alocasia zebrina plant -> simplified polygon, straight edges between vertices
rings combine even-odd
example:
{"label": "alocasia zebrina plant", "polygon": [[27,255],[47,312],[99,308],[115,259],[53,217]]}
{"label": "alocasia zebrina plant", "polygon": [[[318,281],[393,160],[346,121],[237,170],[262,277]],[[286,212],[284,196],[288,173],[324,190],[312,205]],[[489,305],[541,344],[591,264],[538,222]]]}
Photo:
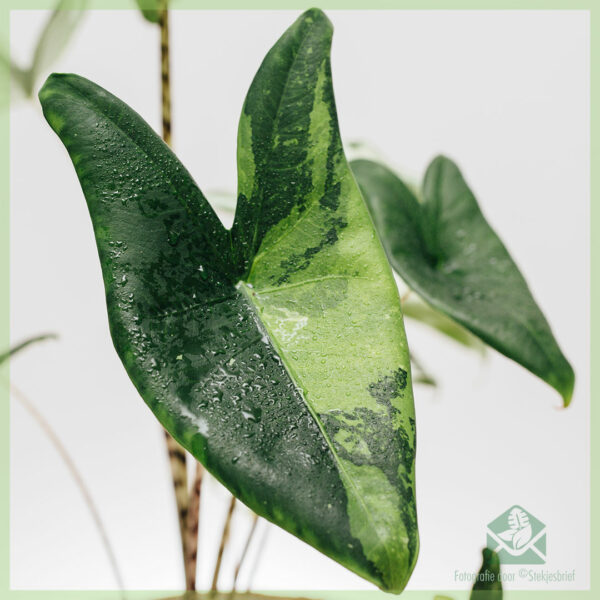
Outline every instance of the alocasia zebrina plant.
{"label": "alocasia zebrina plant", "polygon": [[474,196],[456,165],[446,157],[440,156],[431,163],[425,175],[420,200],[402,180],[386,166],[369,160],[352,161],[352,168],[368,205],[392,266],[407,284],[434,307],[459,323],[497,350],[522,365],[554,387],[562,396],[565,407],[571,401],[574,384],[574,371],[562,353],[542,312],[535,301],[524,278],[500,239],[485,219]]}
{"label": "alocasia zebrina plant", "polygon": [[114,344],[135,386],[164,427],[238,497],[254,510],[387,591],[401,592],[414,566],[418,549],[414,483],[415,427],[409,358],[397,288],[384,251],[344,155],[337,123],[329,60],[332,26],[323,13],[314,8],[301,16],[268,53],[249,90],[241,116],[238,141],[238,203],[233,229],[226,230],[187,171],[139,115],[105,90],[76,75],[52,75],[39,93],[45,116],[69,152],[88,203],[104,277],[110,326]]}

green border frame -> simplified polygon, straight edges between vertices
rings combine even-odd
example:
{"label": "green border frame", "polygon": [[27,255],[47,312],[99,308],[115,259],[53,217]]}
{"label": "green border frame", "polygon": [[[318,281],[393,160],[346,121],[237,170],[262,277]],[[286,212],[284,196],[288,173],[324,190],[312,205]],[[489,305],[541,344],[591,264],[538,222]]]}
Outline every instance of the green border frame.
{"label": "green border frame", "polygon": [[[171,0],[174,9],[285,9],[302,10],[318,4],[323,10],[346,9],[493,10],[584,10],[590,13],[590,196],[593,200],[599,185],[600,176],[592,170],[594,165],[600,166],[600,121],[592,110],[593,102],[600,94],[600,58],[595,61],[600,47],[600,2],[580,0],[318,0],[310,1],[290,0]],[[0,599],[23,600],[122,600],[121,591],[10,591],[10,515],[9,464],[10,430],[9,393],[6,386],[0,386],[0,466]],[[0,195],[0,348],[9,347],[9,217],[10,184],[9,110],[0,113],[0,185],[2,191]],[[507,591],[503,596],[509,600],[543,599],[564,600],[572,598],[579,600],[595,598],[599,590],[593,566],[597,565],[594,540],[598,537],[598,523],[591,509],[590,548],[590,589],[583,591]],[[49,9],[55,6],[54,0],[0,0],[0,49],[8,50],[10,11],[14,9]],[[336,592],[328,591],[288,591],[271,593],[291,597],[301,595],[319,600],[380,600],[394,596],[377,591]],[[400,597],[412,600],[433,600],[435,595],[446,595],[456,600],[469,598],[469,591],[447,590],[407,591]],[[600,240],[591,236],[591,307],[600,297],[600,275],[593,276],[600,249]],[[159,600],[169,596],[177,596],[181,591],[162,591],[130,591],[126,593],[127,600]],[[591,316],[591,373],[600,368],[596,341],[600,334],[600,326],[592,311]],[[135,9],[134,0],[91,0],[90,9]],[[600,476],[591,470],[590,508],[600,489]],[[592,200],[590,210],[590,227],[598,229],[600,215]],[[598,447],[590,436],[591,455],[590,464],[598,465]],[[10,90],[10,81],[0,81],[0,100],[4,99]],[[590,434],[597,428],[596,409],[591,405]],[[0,369],[0,378],[8,376],[8,361]],[[596,382],[591,380],[591,397],[595,396]]]}

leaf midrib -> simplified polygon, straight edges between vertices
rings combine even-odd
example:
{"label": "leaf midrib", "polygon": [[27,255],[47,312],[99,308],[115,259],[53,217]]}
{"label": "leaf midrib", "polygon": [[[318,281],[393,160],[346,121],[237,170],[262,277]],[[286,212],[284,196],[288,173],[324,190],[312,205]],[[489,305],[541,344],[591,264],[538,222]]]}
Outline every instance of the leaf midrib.
{"label": "leaf midrib", "polygon": [[[252,299],[252,295],[248,291],[247,285],[244,281],[240,281],[236,286],[246,298],[257,318],[256,320],[259,327],[263,327],[267,336],[281,360],[296,389],[297,389],[305,405],[319,429],[331,452],[341,477],[347,481],[354,492],[354,496],[359,502],[376,535],[380,545],[384,550],[388,563],[388,568],[391,568],[393,561],[387,544],[383,541],[375,522],[369,510],[357,488],[352,478],[348,475],[334,446],[322,423],[310,402],[306,399],[304,388],[301,386],[293,368],[289,363],[285,354],[280,347],[275,336],[272,335],[267,325],[260,317],[256,305]],[[355,538],[361,543],[359,539]]]}
{"label": "leaf midrib", "polygon": [[282,291],[292,288],[296,288],[324,281],[337,279],[344,280],[359,279],[372,282],[373,280],[369,278],[356,275],[345,275],[331,274],[333,275],[328,275],[306,279],[298,282],[265,288],[261,288],[254,286],[253,287],[259,295],[265,295]]}

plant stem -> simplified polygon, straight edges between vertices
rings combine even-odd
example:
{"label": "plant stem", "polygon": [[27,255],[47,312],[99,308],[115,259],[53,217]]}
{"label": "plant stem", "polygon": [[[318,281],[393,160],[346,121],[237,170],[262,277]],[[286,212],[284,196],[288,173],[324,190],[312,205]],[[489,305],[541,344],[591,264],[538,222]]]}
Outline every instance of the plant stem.
{"label": "plant stem", "polygon": [[267,523],[267,527],[265,527],[260,540],[250,572],[246,593],[249,594],[251,589],[252,583],[258,569],[259,564],[266,546],[268,536],[270,529]]}
{"label": "plant stem", "polygon": [[188,555],[186,561],[186,591],[195,591],[196,587],[196,580],[197,558],[199,530],[199,515],[202,483],[204,472],[203,466],[196,460],[196,469],[195,476],[189,499],[189,507],[186,524],[187,548]]}
{"label": "plant stem", "polygon": [[185,452],[169,433],[165,429],[164,433],[170,465],[179,523],[182,549],[183,564],[185,574],[186,566],[187,549],[186,540],[186,523],[188,512],[187,470],[186,465],[186,457]]}
{"label": "plant stem", "polygon": [[161,40],[161,71],[162,93],[162,136],[164,141],[170,146],[172,145],[171,134],[171,96],[170,85],[169,26],[169,21],[168,0],[162,0],[159,21]]}
{"label": "plant stem", "polygon": [[91,515],[104,547],[118,587],[123,592],[124,584],[117,560],[101,517],[89,490],[74,462],[60,439],[45,418],[21,391],[14,384],[10,384],[11,393],[37,423],[54,447],[63,461],[80,491]]}
{"label": "plant stem", "polygon": [[236,590],[237,583],[240,571],[246,557],[249,548],[255,533],[259,518],[257,514],[254,513],[253,516],[252,524],[241,555],[234,572],[234,577],[232,587],[232,595],[234,595]]}
{"label": "plant stem", "polygon": [[211,586],[211,593],[216,593],[218,581],[224,551],[229,538],[230,525],[236,502],[236,498],[232,495],[228,511],[224,524],[218,553]]}
{"label": "plant stem", "polygon": [[[169,458],[177,508],[181,540],[184,569],[187,584],[188,579],[187,570],[188,556],[186,540],[186,524],[188,512],[188,497],[186,459],[185,452],[166,430],[165,437]],[[170,79],[169,36],[169,21],[168,0],[161,0],[159,19],[160,35],[161,61],[162,119],[162,137],[167,145],[172,146],[171,131],[171,102]]]}

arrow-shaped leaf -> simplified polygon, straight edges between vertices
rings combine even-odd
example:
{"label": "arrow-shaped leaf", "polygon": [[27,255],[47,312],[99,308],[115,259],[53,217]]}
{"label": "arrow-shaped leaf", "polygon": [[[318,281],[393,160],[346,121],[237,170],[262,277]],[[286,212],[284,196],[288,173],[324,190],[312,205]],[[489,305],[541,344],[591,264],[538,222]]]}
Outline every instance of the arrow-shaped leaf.
{"label": "arrow-shaped leaf", "polygon": [[566,407],[571,400],[574,383],[574,372],[561,351],[544,316],[533,297],[524,278],[500,239],[485,219],[474,196],[454,163],[445,157],[437,157],[427,169],[422,189],[423,199],[420,203],[407,186],[390,170],[381,164],[365,160],[353,161],[352,167],[368,205],[392,266],[415,291],[434,307],[452,318],[497,350],[522,365],[554,387],[562,396]]}
{"label": "arrow-shaped leaf", "polygon": [[409,359],[397,289],[384,252],[343,153],[333,97],[329,57],[332,27],[322,12],[312,9],[298,19],[267,55],[250,88],[240,123],[238,151],[239,199],[233,230],[225,230],[187,171],[141,118],[114,96],[85,79],[71,75],[52,75],[39,94],[46,117],[69,151],[88,202],[103,270],[111,331],[116,348],[134,384],[166,429],[250,508],[386,590],[401,592],[414,566],[418,545],[414,491],[415,428]]}

